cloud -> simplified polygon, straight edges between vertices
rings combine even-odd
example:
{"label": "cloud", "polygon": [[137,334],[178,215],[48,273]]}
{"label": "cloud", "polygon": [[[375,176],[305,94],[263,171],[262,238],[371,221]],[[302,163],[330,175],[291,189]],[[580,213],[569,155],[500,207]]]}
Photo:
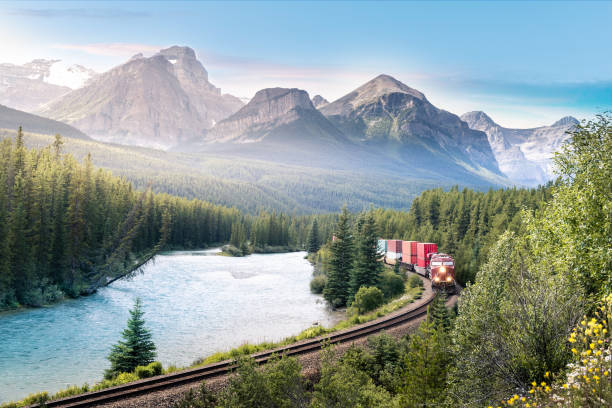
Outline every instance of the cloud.
{"label": "cloud", "polygon": [[135,11],[119,9],[95,9],[84,8],[62,9],[25,9],[14,9],[9,11],[8,14],[18,16],[46,18],[86,18],[103,19],[126,18],[140,18],[149,16],[152,14],[141,11]]}
{"label": "cloud", "polygon": [[56,44],[52,46],[54,48],[74,51],[78,51],[93,55],[116,57],[130,57],[138,53],[142,53],[146,55],[153,54],[165,47],[162,46],[146,44],[130,43],[92,43],[90,44]]}

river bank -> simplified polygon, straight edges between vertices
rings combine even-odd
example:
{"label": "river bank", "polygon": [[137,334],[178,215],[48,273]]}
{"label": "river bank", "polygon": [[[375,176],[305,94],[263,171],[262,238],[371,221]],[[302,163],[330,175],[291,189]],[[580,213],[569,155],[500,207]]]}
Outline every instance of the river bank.
{"label": "river bank", "polygon": [[218,248],[204,251],[184,251],[162,252],[138,274],[115,282],[92,295],[58,303],[52,307],[12,311],[0,317],[0,362],[4,375],[0,380],[0,401],[21,399],[32,391],[46,390],[52,393],[74,384],[93,383],[101,379],[108,362],[106,358],[111,346],[119,340],[135,298],[140,297],[143,301],[147,325],[151,328],[158,351],[158,359],[165,366],[188,366],[199,357],[247,343],[274,342],[300,332],[315,323],[333,327],[337,319],[320,297],[310,293],[308,284],[313,271],[302,252],[282,254],[256,254],[243,258],[217,257]]}

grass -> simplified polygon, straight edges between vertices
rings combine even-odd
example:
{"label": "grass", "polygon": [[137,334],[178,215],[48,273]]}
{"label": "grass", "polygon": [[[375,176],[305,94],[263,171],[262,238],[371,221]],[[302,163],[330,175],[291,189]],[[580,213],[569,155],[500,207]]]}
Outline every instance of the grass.
{"label": "grass", "polygon": [[[155,362],[146,367],[137,367],[134,373],[122,373],[110,380],[106,379],[92,385],[86,383],[80,386],[73,385],[59,391],[51,395],[47,392],[41,392],[33,393],[21,400],[16,402],[11,402],[0,404],[0,408],[14,408],[23,407],[37,403],[42,405],[46,402],[84,393],[96,391],[127,383],[133,382],[145,378],[149,377],[161,371],[161,363]],[[136,373],[140,371],[146,371],[145,375]]]}

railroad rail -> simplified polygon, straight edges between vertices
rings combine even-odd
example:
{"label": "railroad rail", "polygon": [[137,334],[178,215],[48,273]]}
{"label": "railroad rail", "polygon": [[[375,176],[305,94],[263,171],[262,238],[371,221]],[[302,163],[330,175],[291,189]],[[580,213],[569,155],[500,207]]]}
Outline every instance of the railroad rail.
{"label": "railroad rail", "polygon": [[[91,407],[154,392],[227,374],[237,367],[235,360],[227,360],[205,366],[145,379],[97,391],[86,393],[46,402],[42,405],[36,404],[28,406],[29,408],[56,407],[70,408]],[[433,300],[432,296],[416,308],[399,313],[395,312],[387,316],[344,330],[270,350],[257,353],[250,355],[259,364],[263,364],[278,355],[296,356],[318,350],[327,344],[338,344],[350,342],[422,317],[427,314],[427,308]]]}

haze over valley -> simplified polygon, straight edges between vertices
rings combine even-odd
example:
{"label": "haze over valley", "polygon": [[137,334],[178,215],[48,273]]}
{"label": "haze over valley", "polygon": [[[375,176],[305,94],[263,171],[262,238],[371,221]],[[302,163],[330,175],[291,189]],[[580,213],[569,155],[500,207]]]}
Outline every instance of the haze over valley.
{"label": "haze over valley", "polygon": [[[378,75],[335,101],[295,88],[262,88],[247,102],[225,93],[210,82],[208,72],[191,47],[173,46],[161,50],[149,57],[137,54],[107,72],[97,73],[80,65],[62,70],[55,68],[60,61],[37,60],[21,66],[4,64],[0,76],[12,91],[5,93],[0,108],[0,127],[8,136],[21,124],[26,133],[94,140],[86,143],[74,140],[65,140],[65,149],[81,158],[91,151],[95,164],[125,176],[141,189],[150,183],[156,191],[174,193],[192,198],[203,198],[249,211],[264,209],[305,212],[333,211],[345,204],[356,211],[371,205],[407,209],[411,200],[423,189],[457,185],[481,189],[493,186],[538,185],[553,179],[550,162],[552,155],[567,138],[566,132],[578,121],[569,117],[549,127],[522,130],[502,128],[481,112],[459,116],[432,105],[423,93],[388,75]],[[40,147],[51,140],[42,136],[33,136],[25,142]],[[255,205],[246,196],[261,197]]]}

